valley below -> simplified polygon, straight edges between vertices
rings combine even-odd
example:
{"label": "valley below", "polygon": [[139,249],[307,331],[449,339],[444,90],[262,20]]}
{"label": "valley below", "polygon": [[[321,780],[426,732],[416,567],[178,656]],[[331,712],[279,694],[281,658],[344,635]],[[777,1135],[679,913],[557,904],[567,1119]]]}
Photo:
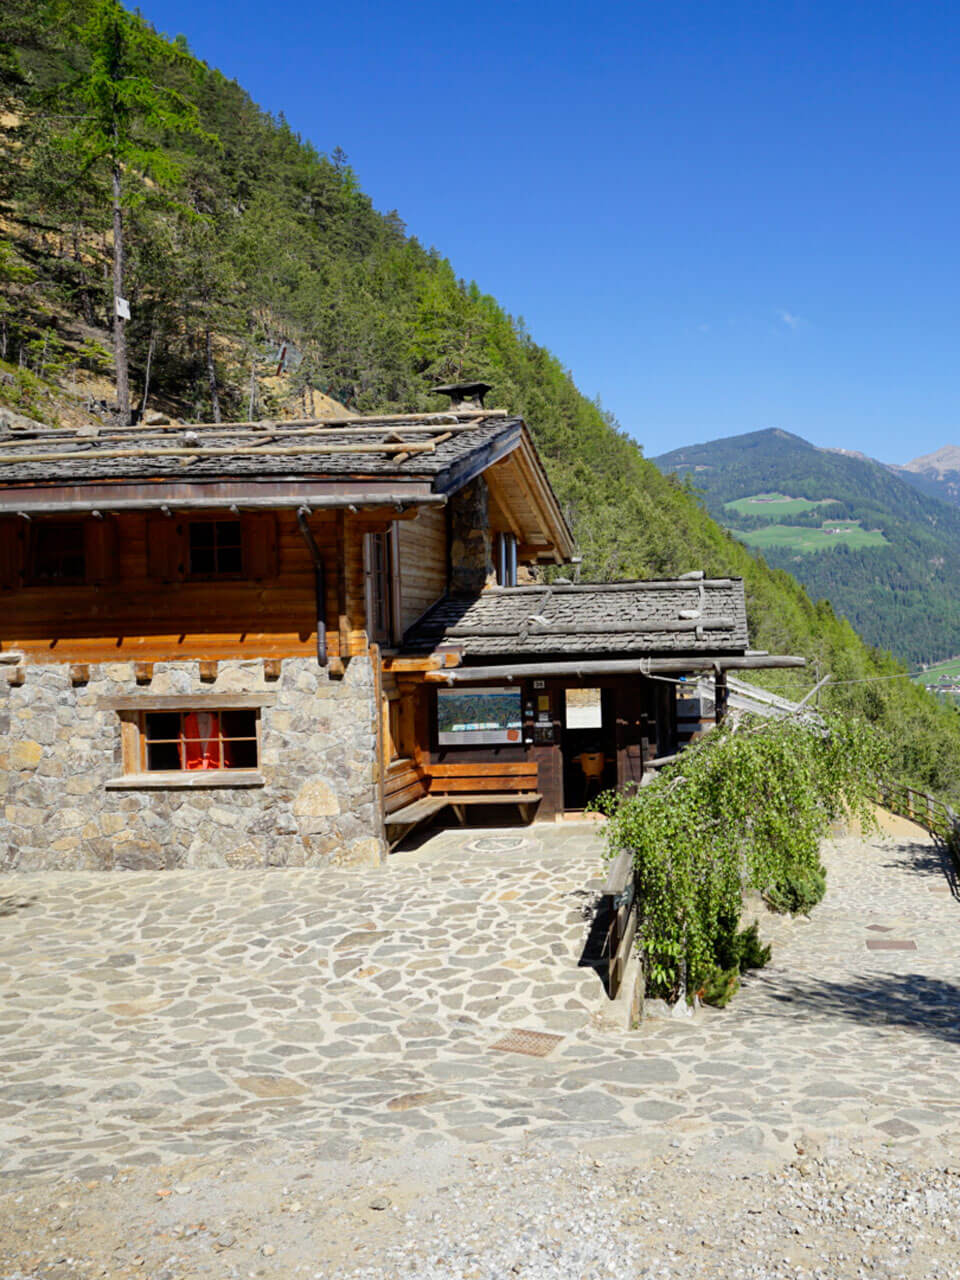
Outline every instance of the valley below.
{"label": "valley below", "polygon": [[927,459],[895,468],[847,450],[817,448],[800,437],[770,429],[677,450],[654,460],[662,470],[682,476],[712,514],[734,537],[764,558],[771,567],[788,571],[798,579],[815,599],[826,599],[870,644],[889,651],[909,665],[943,661],[960,651],[960,513],[946,479],[935,482]]}

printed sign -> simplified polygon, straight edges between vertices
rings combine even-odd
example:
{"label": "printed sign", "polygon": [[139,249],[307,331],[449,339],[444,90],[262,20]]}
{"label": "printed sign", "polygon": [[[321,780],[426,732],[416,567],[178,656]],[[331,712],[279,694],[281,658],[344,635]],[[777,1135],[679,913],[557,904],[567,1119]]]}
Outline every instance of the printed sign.
{"label": "printed sign", "polygon": [[490,688],[439,690],[437,700],[438,742],[439,746],[498,745],[521,742],[522,732],[522,697],[519,688]]}

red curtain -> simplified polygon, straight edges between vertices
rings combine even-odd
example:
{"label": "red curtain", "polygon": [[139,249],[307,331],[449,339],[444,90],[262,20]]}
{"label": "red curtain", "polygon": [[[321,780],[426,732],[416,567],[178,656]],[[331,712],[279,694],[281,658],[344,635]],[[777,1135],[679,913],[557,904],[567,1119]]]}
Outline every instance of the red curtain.
{"label": "red curtain", "polygon": [[216,769],[221,767],[221,753],[219,733],[219,715],[215,712],[191,712],[183,717],[180,746],[181,766],[184,770]]}

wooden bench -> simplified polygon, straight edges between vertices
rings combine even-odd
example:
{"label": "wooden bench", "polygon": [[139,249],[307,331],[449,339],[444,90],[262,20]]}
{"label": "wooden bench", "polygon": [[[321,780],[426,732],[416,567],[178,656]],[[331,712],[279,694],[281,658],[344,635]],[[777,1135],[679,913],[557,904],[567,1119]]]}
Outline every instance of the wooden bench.
{"label": "wooden bench", "polygon": [[509,804],[517,806],[524,824],[529,824],[538,805],[542,798],[542,794],[535,792],[512,792],[499,794],[494,793],[460,794],[446,796],[446,802],[453,810],[461,827],[465,824],[465,810],[468,805],[498,805]]}
{"label": "wooden bench", "polygon": [[[425,775],[417,771],[406,772],[400,769],[389,775],[385,787],[386,824],[390,846],[399,842],[420,823],[450,806],[461,826],[465,824],[467,807],[479,805],[517,805],[523,823],[530,823],[542,796],[536,791],[537,765],[524,762],[469,762],[463,763],[430,765]],[[420,794],[413,798],[416,785],[420,787]],[[426,794],[421,793],[425,783]]]}
{"label": "wooden bench", "polygon": [[532,819],[533,813],[542,796],[536,791],[538,771],[537,763],[519,762],[478,761],[431,764],[429,771],[429,796],[445,795],[460,824],[464,825],[467,806],[509,804],[518,806],[522,820],[526,823]]}

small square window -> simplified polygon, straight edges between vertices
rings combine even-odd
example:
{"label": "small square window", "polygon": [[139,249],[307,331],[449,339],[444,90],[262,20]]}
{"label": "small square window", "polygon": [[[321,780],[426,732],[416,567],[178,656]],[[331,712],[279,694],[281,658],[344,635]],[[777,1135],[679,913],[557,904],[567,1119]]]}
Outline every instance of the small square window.
{"label": "small square window", "polygon": [[35,526],[31,546],[30,581],[36,584],[82,584],[86,577],[84,527],[82,522],[42,521]]}
{"label": "small square window", "polygon": [[242,548],[242,530],[240,521],[198,520],[189,522],[188,530],[189,542],[189,573],[191,577],[204,578],[238,578],[242,576],[243,565]]}

